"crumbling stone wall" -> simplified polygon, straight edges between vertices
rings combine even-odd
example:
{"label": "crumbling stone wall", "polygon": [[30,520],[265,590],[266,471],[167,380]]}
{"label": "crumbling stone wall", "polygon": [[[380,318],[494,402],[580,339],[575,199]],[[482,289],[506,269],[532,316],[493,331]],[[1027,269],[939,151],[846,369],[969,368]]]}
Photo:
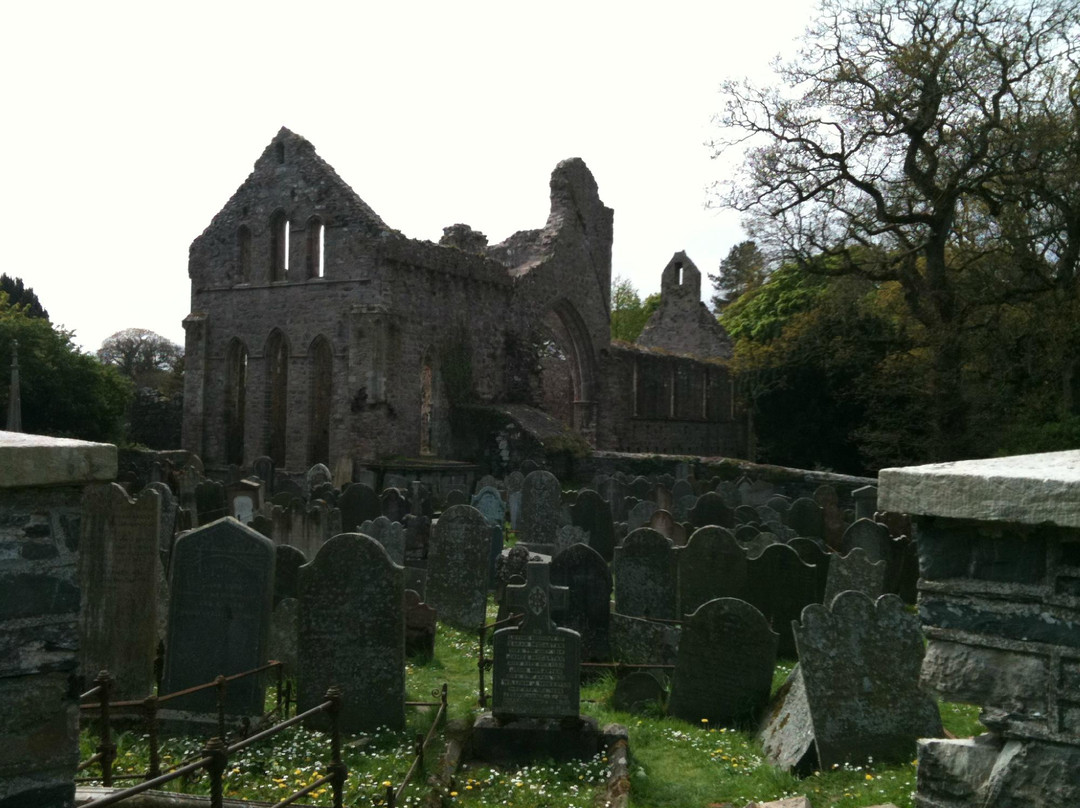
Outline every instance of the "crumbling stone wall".
{"label": "crumbling stone wall", "polygon": [[990,733],[972,740],[928,740],[920,743],[917,805],[921,808],[1002,808],[1080,806],[1080,608],[1080,451],[883,470],[880,476],[879,509],[913,513],[920,562],[919,605],[928,644],[922,679],[945,699],[982,705],[981,720]]}
{"label": "crumbling stone wall", "polygon": [[[632,382],[623,369],[609,367],[612,211],[601,202],[595,180],[580,158],[561,162],[551,175],[551,211],[544,229],[520,231],[501,244],[488,246],[486,236],[461,223],[446,228],[440,245],[409,239],[392,229],[335,174],[304,139],[282,128],[257,161],[253,172],[190,248],[192,307],[187,320],[183,445],[213,465],[248,465],[256,456],[269,455],[283,468],[302,468],[321,461],[335,469],[341,462],[453,452],[451,407],[464,404],[538,403],[539,362],[528,368],[513,354],[549,334],[566,353],[574,394],[567,408],[577,429],[594,444],[612,439],[625,412],[626,389],[612,394],[615,381]],[[688,449],[696,430],[667,430],[680,449]]]}
{"label": "crumbling stone wall", "polygon": [[731,358],[733,347],[730,338],[706,305],[701,300],[701,273],[683,251],[674,255],[662,272],[660,304],[647,323],[636,341],[641,346],[704,358]]}

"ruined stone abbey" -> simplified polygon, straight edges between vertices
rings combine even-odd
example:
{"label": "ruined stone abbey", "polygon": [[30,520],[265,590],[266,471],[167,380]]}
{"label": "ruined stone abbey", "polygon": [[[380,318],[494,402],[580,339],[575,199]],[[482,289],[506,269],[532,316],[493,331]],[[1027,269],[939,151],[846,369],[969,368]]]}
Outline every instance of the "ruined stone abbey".
{"label": "ruined stone abbey", "polygon": [[738,451],[730,375],[721,360],[730,355],[730,341],[700,300],[701,272],[680,252],[662,272],[662,303],[637,344],[612,343],[610,330],[612,211],[602,203],[593,176],[580,158],[562,161],[551,174],[549,219],[542,229],[520,231],[496,246],[466,225],[449,226],[438,245],[405,237],[385,223],[300,136],[282,128],[256,162],[252,173],[190,248],[191,312],[186,319],[186,377],[183,445],[209,463],[246,465],[266,454],[282,467],[298,469],[320,462],[332,467],[394,456],[475,459],[476,446],[495,435],[463,437],[478,421],[467,413],[497,412],[527,432],[558,417],[596,449],[719,456]]}

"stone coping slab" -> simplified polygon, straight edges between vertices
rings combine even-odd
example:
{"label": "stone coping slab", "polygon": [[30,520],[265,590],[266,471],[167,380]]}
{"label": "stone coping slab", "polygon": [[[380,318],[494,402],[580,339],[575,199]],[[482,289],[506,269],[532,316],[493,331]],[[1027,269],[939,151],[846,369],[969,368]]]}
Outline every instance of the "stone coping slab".
{"label": "stone coping slab", "polygon": [[30,487],[60,485],[81,485],[93,482],[105,482],[115,480],[117,473],[117,448],[113,445],[46,436],[0,431],[0,488]]}
{"label": "stone coping slab", "polygon": [[1048,522],[1063,527],[1080,527],[1080,451],[1059,452],[934,464],[911,467],[883,469],[879,476],[878,510],[952,518],[1010,522],[1035,525]]}

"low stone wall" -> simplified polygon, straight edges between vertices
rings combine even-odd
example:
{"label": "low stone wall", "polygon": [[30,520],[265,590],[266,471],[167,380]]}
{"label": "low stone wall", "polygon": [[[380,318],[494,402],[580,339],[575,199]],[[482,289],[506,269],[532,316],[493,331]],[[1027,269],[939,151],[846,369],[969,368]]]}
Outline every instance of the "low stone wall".
{"label": "low stone wall", "polygon": [[920,744],[917,804],[921,808],[1012,808],[1016,806],[1080,806],[1080,602],[1080,451],[883,470],[880,475],[879,508],[913,514],[920,561],[920,612],[929,642],[923,668],[923,682],[947,699],[983,706],[981,721],[991,732],[974,740],[929,740]]}
{"label": "low stone wall", "polygon": [[83,485],[116,478],[116,447],[107,445],[0,432],[0,808],[66,808],[74,803],[74,780],[78,751],[78,699],[80,684],[76,678],[80,597],[76,567]]}

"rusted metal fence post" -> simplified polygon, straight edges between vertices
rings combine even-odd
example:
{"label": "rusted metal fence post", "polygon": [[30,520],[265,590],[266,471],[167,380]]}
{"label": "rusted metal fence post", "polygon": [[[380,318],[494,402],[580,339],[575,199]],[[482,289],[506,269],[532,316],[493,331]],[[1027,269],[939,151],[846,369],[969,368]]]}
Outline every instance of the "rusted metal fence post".
{"label": "rusted metal fence post", "polygon": [[218,725],[218,737],[223,741],[226,736],[225,729],[225,704],[227,685],[227,681],[225,676],[219,675],[215,680],[217,691]]}
{"label": "rusted metal fence post", "polygon": [[100,739],[98,750],[102,772],[102,782],[104,786],[111,787],[113,780],[113,765],[116,755],[116,746],[112,741],[110,722],[110,702],[112,678],[107,670],[101,670],[93,683],[99,687],[100,709],[100,725],[99,729]]}
{"label": "rusted metal fence post", "polygon": [[386,802],[387,808],[396,808],[395,790],[392,785],[386,785]]}
{"label": "rusted metal fence post", "polygon": [[478,633],[479,637],[478,678],[479,676],[479,705],[482,710],[486,709],[485,678],[485,638],[486,626],[481,626]]}
{"label": "rusted metal fence post", "polygon": [[331,784],[334,808],[342,808],[343,802],[344,783],[348,770],[342,759],[342,737],[340,723],[342,692],[338,686],[333,686],[328,689],[326,697],[332,704],[328,710],[331,720],[331,762],[327,774],[332,777]]}
{"label": "rusted metal fence post", "polygon": [[144,700],[144,709],[147,726],[149,753],[149,765],[146,779],[152,779],[161,775],[159,742],[158,733],[157,706],[157,696],[151,695]]}
{"label": "rusted metal fence post", "polygon": [[206,744],[203,750],[203,754],[210,759],[206,765],[206,769],[210,779],[210,798],[211,808],[223,808],[223,776],[227,766],[228,753],[222,737],[212,737]]}
{"label": "rusted metal fence post", "polygon": [[279,662],[276,667],[277,680],[276,685],[276,709],[279,721],[286,718],[282,711],[283,703],[284,666]]}

